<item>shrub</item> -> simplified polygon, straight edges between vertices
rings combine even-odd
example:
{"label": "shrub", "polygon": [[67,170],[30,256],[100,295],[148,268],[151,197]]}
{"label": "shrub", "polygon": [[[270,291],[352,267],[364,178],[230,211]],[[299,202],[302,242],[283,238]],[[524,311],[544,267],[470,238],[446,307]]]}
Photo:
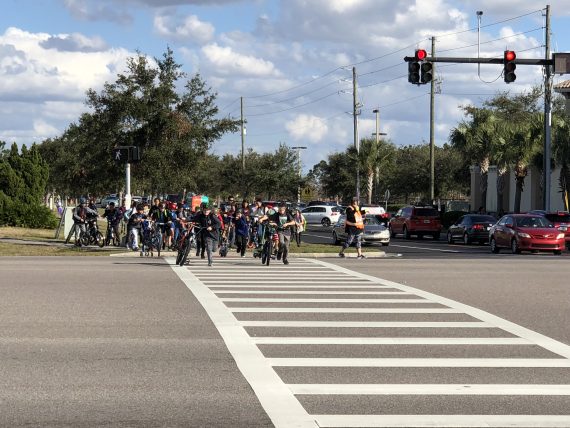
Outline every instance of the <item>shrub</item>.
{"label": "shrub", "polygon": [[441,218],[442,226],[446,228],[447,228],[453,224],[461,217],[465,215],[466,213],[462,211],[450,211],[442,214]]}

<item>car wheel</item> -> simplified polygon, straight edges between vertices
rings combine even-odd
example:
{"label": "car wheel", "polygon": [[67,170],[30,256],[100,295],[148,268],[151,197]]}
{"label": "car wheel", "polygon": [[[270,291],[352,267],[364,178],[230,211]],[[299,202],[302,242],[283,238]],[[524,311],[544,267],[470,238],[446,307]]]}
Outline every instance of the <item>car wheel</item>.
{"label": "car wheel", "polygon": [[454,244],[453,236],[452,236],[451,232],[448,232],[447,235],[447,243],[451,245]]}
{"label": "car wheel", "polygon": [[409,240],[411,237],[409,232],[406,226],[404,226],[403,231],[403,236],[405,240]]}
{"label": "car wheel", "polygon": [[554,253],[554,255],[561,255],[562,253],[562,251],[560,250],[556,250],[552,253]]}
{"label": "car wheel", "polygon": [[463,241],[464,245],[470,245],[471,243],[471,241],[467,233],[464,233],[463,237]]}
{"label": "car wheel", "polygon": [[338,245],[340,244],[340,240],[339,240],[337,235],[336,232],[333,231],[332,235],[333,239],[333,245]]}
{"label": "car wheel", "polygon": [[511,250],[513,254],[520,254],[521,252],[521,250],[519,248],[519,247],[518,243],[516,239],[513,239],[511,242]]}
{"label": "car wheel", "polygon": [[391,226],[389,228],[390,233],[390,237],[393,238],[397,237],[396,236],[396,234]]}
{"label": "car wheel", "polygon": [[491,252],[495,254],[498,254],[500,251],[499,247],[497,246],[495,238],[492,237],[490,241],[490,244]]}
{"label": "car wheel", "polygon": [[330,219],[326,218],[323,218],[321,221],[322,226],[324,227],[328,227],[332,224],[331,223]]}

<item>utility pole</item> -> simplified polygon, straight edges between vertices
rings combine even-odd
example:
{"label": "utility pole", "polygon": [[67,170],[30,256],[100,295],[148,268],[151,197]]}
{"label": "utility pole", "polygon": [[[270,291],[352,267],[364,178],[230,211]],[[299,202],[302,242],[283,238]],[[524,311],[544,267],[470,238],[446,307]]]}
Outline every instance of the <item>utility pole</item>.
{"label": "utility pole", "polygon": [[242,181],[245,176],[245,129],[244,112],[243,97],[240,97],[240,101],[241,121],[241,152],[242,174]]}
{"label": "utility pole", "polygon": [[301,201],[301,181],[302,175],[301,154],[301,150],[306,149],[308,148],[305,146],[296,146],[290,148],[295,149],[297,150],[298,172],[298,179],[299,179],[297,195],[297,205],[299,205]]}
{"label": "utility pole", "polygon": [[[358,157],[360,152],[360,145],[358,139],[358,111],[357,90],[357,86],[356,67],[353,67],[352,71],[353,75],[353,120],[354,140],[354,144]],[[356,169],[357,167],[356,176],[356,198],[360,201],[360,167],[357,161]]]}
{"label": "utility pole", "polygon": [[[432,73],[433,77],[431,81],[430,100],[430,199],[433,203],[435,200],[435,64],[433,64],[433,68]],[[435,58],[435,37],[431,38],[432,45],[431,52],[431,56]]]}
{"label": "utility pole", "polygon": [[[545,74],[544,89],[545,93],[544,116],[545,121],[544,128],[544,154],[543,158],[544,162],[543,168],[544,178],[544,209],[550,212],[551,204],[551,147],[552,95],[552,66],[548,64],[544,66]],[[550,5],[546,5],[546,12],[545,35],[545,60],[548,61],[551,59],[551,16]]]}
{"label": "utility pole", "polygon": [[380,111],[379,108],[375,109],[373,111],[376,115],[376,134],[375,132],[376,139],[376,143],[377,147],[379,145],[380,137],[379,122],[380,124]]}

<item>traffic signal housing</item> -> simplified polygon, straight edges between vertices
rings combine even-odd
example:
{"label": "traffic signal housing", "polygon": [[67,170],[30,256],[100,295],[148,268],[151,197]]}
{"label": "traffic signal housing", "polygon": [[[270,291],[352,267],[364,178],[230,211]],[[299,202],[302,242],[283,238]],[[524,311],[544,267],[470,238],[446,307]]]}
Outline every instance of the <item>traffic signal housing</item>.
{"label": "traffic signal housing", "polygon": [[425,62],[421,64],[421,82],[422,84],[426,84],[431,82],[433,78],[433,63],[429,62]]}
{"label": "traffic signal housing", "polygon": [[413,61],[408,63],[409,74],[408,75],[408,81],[413,84],[420,84],[420,72],[421,66],[419,62],[417,61]]}
{"label": "traffic signal housing", "polygon": [[433,63],[426,61],[427,57],[427,51],[422,49],[417,49],[414,56],[413,60],[408,63],[408,81],[413,84],[421,85],[422,84],[426,84],[432,81],[433,77]]}
{"label": "traffic signal housing", "polygon": [[508,84],[513,82],[516,80],[516,76],[515,72],[516,68],[516,55],[515,51],[506,50],[504,53],[504,81]]}

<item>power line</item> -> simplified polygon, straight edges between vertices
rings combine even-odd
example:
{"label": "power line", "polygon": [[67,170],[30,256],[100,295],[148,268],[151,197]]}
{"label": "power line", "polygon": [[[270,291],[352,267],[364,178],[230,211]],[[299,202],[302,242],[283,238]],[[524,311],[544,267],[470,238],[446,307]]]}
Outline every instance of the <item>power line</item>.
{"label": "power line", "polygon": [[[526,31],[495,39],[484,42],[481,42],[480,45],[493,43],[499,41],[522,35],[528,34],[539,30],[543,30],[545,28],[543,27],[539,27]],[[440,50],[439,53],[452,51],[464,49],[478,46],[477,42],[476,44],[467,45],[465,46]]]}
{"label": "power line", "polygon": [[328,98],[339,93],[339,90],[334,92],[320,98],[310,101],[306,103],[291,107],[271,112],[269,112],[253,114],[248,115],[248,117],[254,117],[265,116],[284,112],[303,107],[320,101]]}

